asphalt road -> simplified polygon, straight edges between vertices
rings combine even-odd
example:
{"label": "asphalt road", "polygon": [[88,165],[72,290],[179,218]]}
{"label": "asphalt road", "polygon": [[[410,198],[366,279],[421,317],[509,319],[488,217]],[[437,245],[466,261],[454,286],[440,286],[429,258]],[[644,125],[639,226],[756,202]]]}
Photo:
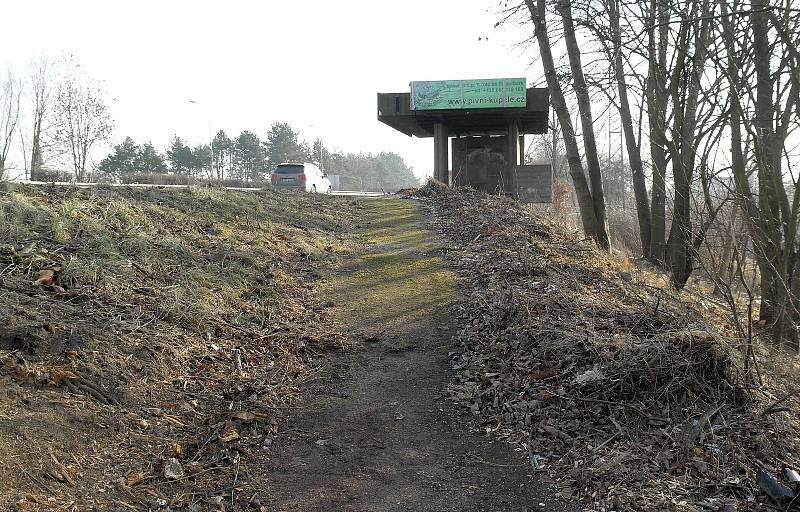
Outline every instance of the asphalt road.
{"label": "asphalt road", "polygon": [[[29,181],[19,181],[14,183],[20,183],[36,185],[50,185],[54,186],[88,188],[95,186],[102,186],[140,188],[184,189],[191,185],[167,185],[145,184],[107,184],[89,183],[67,182],[51,182]],[[331,195],[344,196],[371,197],[380,197],[387,194],[380,192],[346,191],[334,191]],[[263,189],[259,188],[236,187],[219,187],[227,190],[242,191],[259,191]]]}

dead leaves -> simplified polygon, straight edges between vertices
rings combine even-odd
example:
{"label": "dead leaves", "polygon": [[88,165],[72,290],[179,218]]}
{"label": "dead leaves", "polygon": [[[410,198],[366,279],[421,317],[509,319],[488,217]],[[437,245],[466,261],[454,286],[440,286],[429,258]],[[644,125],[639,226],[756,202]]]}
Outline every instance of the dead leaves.
{"label": "dead leaves", "polygon": [[796,435],[789,431],[777,436],[762,433],[780,429],[743,406],[734,363],[736,353],[721,342],[721,333],[677,296],[660,293],[658,309],[639,281],[622,277],[607,258],[586,250],[559,229],[545,224],[517,203],[467,190],[429,187],[413,195],[433,199],[427,203],[440,230],[456,244],[453,263],[460,272],[465,294],[458,304],[460,330],[454,338],[451,362],[457,377],[449,387],[451,397],[482,418],[486,431],[525,443],[533,469],[549,471],[562,496],[595,501],[597,510],[683,510],[718,509],[728,511],[730,503],[719,500],[731,481],[743,507],[762,493],[756,488],[754,462],[796,461]]}
{"label": "dead leaves", "polygon": [[528,374],[528,378],[533,381],[541,381],[550,379],[556,376],[557,372],[553,369],[547,369],[543,370],[534,370]]}
{"label": "dead leaves", "polygon": [[240,436],[239,432],[237,428],[234,424],[230,422],[226,422],[225,426],[223,430],[219,435],[219,440],[223,443],[231,443],[239,440]]}
{"label": "dead leaves", "polygon": [[257,413],[246,411],[234,411],[226,414],[231,418],[247,423],[259,421],[266,421],[268,417],[264,414]]}
{"label": "dead leaves", "polygon": [[53,286],[56,276],[56,271],[61,269],[56,267],[52,269],[48,269],[37,271],[36,277],[32,285],[36,287],[43,286]]}

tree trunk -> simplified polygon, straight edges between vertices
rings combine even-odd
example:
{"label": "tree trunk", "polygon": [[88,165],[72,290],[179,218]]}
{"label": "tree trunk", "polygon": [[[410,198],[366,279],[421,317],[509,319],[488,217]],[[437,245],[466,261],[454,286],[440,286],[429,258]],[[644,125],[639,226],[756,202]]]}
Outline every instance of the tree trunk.
{"label": "tree trunk", "polygon": [[623,64],[621,34],[619,22],[619,11],[618,0],[608,0],[608,10],[611,23],[613,46],[613,61],[619,96],[619,112],[625,138],[627,151],[631,168],[633,187],[643,256],[647,259],[651,260],[651,214],[641,156],[640,149],[635,137],[631,112],[627,91],[627,86]]}
{"label": "tree trunk", "polygon": [[573,87],[576,94],[580,116],[585,153],[590,181],[591,194],[593,207],[597,221],[596,239],[599,247],[606,250],[610,249],[610,239],[607,221],[602,177],[594,132],[590,98],[582,67],[580,51],[575,33],[569,0],[558,0],[557,9],[561,15],[564,32],[564,36],[572,74]]}
{"label": "tree trunk", "polygon": [[[765,2],[758,0],[754,1],[751,15],[753,39],[753,56],[756,73],[755,115],[753,119],[746,118],[740,101],[742,82],[740,59],[732,24],[727,18],[728,9],[727,2],[721,0],[723,35],[727,55],[731,105],[729,119],[732,143],[732,169],[738,198],[745,213],[761,275],[761,294],[760,319],[772,326],[773,339],[780,344],[785,338],[797,342],[797,331],[792,317],[797,315],[793,275],[796,256],[795,243],[800,202],[800,188],[796,188],[791,206],[781,180],[780,154],[785,144],[785,125],[776,127],[776,119],[783,119],[792,109],[791,100],[782,114],[773,102],[775,79],[770,70],[769,59],[771,52],[768,36],[769,30]],[[758,178],[758,198],[754,196],[750,186],[748,166],[743,151],[742,126],[750,126],[749,132],[754,142],[754,162]]]}
{"label": "tree trunk", "polygon": [[[677,289],[683,289],[693,270],[694,251],[691,218],[691,188],[697,151],[696,144],[697,113],[702,71],[704,69],[710,28],[710,0],[703,0],[701,11],[702,22],[683,20],[678,45],[677,63],[670,89],[674,107],[671,150],[674,188],[673,216],[670,234],[667,244],[667,264],[671,273],[672,283]],[[690,25],[696,30],[692,47],[688,49],[688,37]],[[694,50],[694,56],[687,55],[687,49]],[[695,17],[695,11],[689,13],[690,19]]]}
{"label": "tree trunk", "polygon": [[[579,207],[584,232],[587,238],[593,238],[600,247],[607,247],[608,240],[607,231],[602,229],[597,217],[593,198],[583,170],[575,134],[564,96],[556,74],[546,23],[545,0],[538,0],[535,6],[532,0],[525,0],[532,19],[553,107],[558,118],[564,140],[567,160],[570,174],[572,178]],[[598,233],[604,231],[603,236]]]}
{"label": "tree trunk", "polygon": [[[752,24],[754,62],[756,74],[756,94],[754,123],[756,128],[754,140],[755,158],[758,166],[759,202],[761,210],[769,213],[764,220],[769,226],[767,233],[771,234],[771,246],[778,247],[782,244],[785,217],[781,214],[786,212],[787,206],[779,169],[781,145],[775,139],[773,95],[774,79],[771,75],[768,17],[766,10],[768,3],[763,0],[753,0],[752,5],[753,11],[750,16]],[[783,307],[777,297],[778,289],[786,285],[779,282],[781,278],[780,273],[762,269],[762,299],[760,311],[761,319],[773,323]]]}
{"label": "tree trunk", "polygon": [[41,133],[41,120],[36,120],[35,123],[31,152],[30,171],[30,178],[33,182],[39,177],[42,166],[41,145],[40,141]]}
{"label": "tree trunk", "polygon": [[[668,28],[669,10],[666,4],[657,0],[651,0],[648,35],[648,73],[646,97],[649,123],[652,176],[651,209],[651,239],[650,261],[657,265],[663,265],[665,261],[666,239],[666,188],[665,183],[667,164],[666,115],[668,98],[665,75],[668,40]],[[658,25],[658,38],[655,36]]]}

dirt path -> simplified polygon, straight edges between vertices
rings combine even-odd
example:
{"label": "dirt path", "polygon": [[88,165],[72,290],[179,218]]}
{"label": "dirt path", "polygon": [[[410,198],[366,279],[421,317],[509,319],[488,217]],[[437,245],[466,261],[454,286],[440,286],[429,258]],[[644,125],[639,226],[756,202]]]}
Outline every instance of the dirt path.
{"label": "dirt path", "polygon": [[330,287],[339,320],[351,330],[378,334],[377,341],[368,342],[364,348],[333,356],[324,377],[312,384],[298,409],[291,412],[286,430],[275,439],[268,455],[262,483],[262,503],[268,511],[495,511],[564,510],[542,496],[553,494],[534,481],[525,458],[510,446],[469,431],[469,417],[454,409],[443,394],[450,377],[447,358],[451,326],[448,322],[447,307],[455,292],[454,278],[413,203],[400,200],[366,200],[360,235],[366,248],[335,275]]}

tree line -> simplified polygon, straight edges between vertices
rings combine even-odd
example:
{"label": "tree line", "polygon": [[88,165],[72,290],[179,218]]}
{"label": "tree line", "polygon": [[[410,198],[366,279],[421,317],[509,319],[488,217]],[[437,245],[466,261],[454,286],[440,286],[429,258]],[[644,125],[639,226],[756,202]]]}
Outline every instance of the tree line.
{"label": "tree line", "polygon": [[26,76],[14,76],[9,68],[0,84],[0,179],[6,179],[8,172],[12,167],[10,157],[12,147],[18,144],[27,178],[33,179],[48,179],[56,176],[49,167],[68,168],[78,181],[85,180],[92,170],[91,155],[93,148],[109,139],[113,130],[113,122],[110,115],[109,104],[101,83],[87,75],[76,60],[70,56],[56,62],[41,56],[31,61]]}
{"label": "tree line", "polygon": [[[790,339],[797,343],[800,318],[800,290],[798,230],[800,195],[798,162],[791,136],[800,121],[800,10],[792,1],[752,0],[650,0],[639,3],[621,0],[526,0],[507,5],[498,24],[520,21],[532,30],[555,115],[553,126],[561,138],[557,146],[570,177],[584,233],[605,251],[611,247],[607,202],[609,180],[598,151],[598,107],[605,102],[618,118],[622,133],[642,257],[668,272],[674,287],[683,288],[691,275],[724,254],[729,260],[729,276],[750,299],[759,294],[758,318],[770,327],[776,341]],[[734,219],[740,228],[735,243],[726,242],[721,252],[711,245]],[[727,290],[726,298],[736,310],[731,281],[718,283]],[[744,274],[753,266],[758,283],[754,288]],[[751,333],[749,317],[740,322],[742,332]]]}
{"label": "tree line", "polygon": [[218,131],[209,144],[187,145],[182,138],[175,135],[162,155],[151,143],[137,144],[130,136],[114,147],[111,153],[100,162],[97,170],[104,177],[125,182],[139,182],[150,179],[155,175],[170,173],[174,175],[193,177],[202,180],[224,181],[231,180],[254,183],[267,181],[272,171],[278,164],[288,162],[313,162],[328,174],[340,176],[342,188],[369,190],[393,190],[416,185],[418,181],[412,170],[399,154],[385,151],[377,154],[349,153],[329,150],[319,138],[310,144],[300,138],[299,133],[287,122],[276,122],[271,125],[263,141],[253,132],[246,130],[232,138],[223,130]]}
{"label": "tree line", "polygon": [[281,162],[314,162],[330,174],[340,176],[342,188],[369,190],[392,190],[419,184],[412,170],[400,155],[391,152],[369,153],[347,153],[327,148],[321,140],[306,142],[288,122],[272,123],[262,140],[256,133],[246,130],[234,137],[220,129],[209,143],[190,146],[176,134],[162,154],[151,142],[139,143],[128,137],[96,166],[92,163],[92,155],[100,145],[109,142],[113,132],[109,101],[101,83],[86,74],[73,56],[56,61],[41,57],[32,60],[25,76],[14,76],[9,69],[5,77],[0,79],[0,180],[9,178],[9,170],[18,168],[10,160],[13,147],[19,148],[26,179],[44,181],[86,181],[97,179],[124,181],[159,180],[158,176],[221,181],[260,182],[268,180],[272,169]]}

